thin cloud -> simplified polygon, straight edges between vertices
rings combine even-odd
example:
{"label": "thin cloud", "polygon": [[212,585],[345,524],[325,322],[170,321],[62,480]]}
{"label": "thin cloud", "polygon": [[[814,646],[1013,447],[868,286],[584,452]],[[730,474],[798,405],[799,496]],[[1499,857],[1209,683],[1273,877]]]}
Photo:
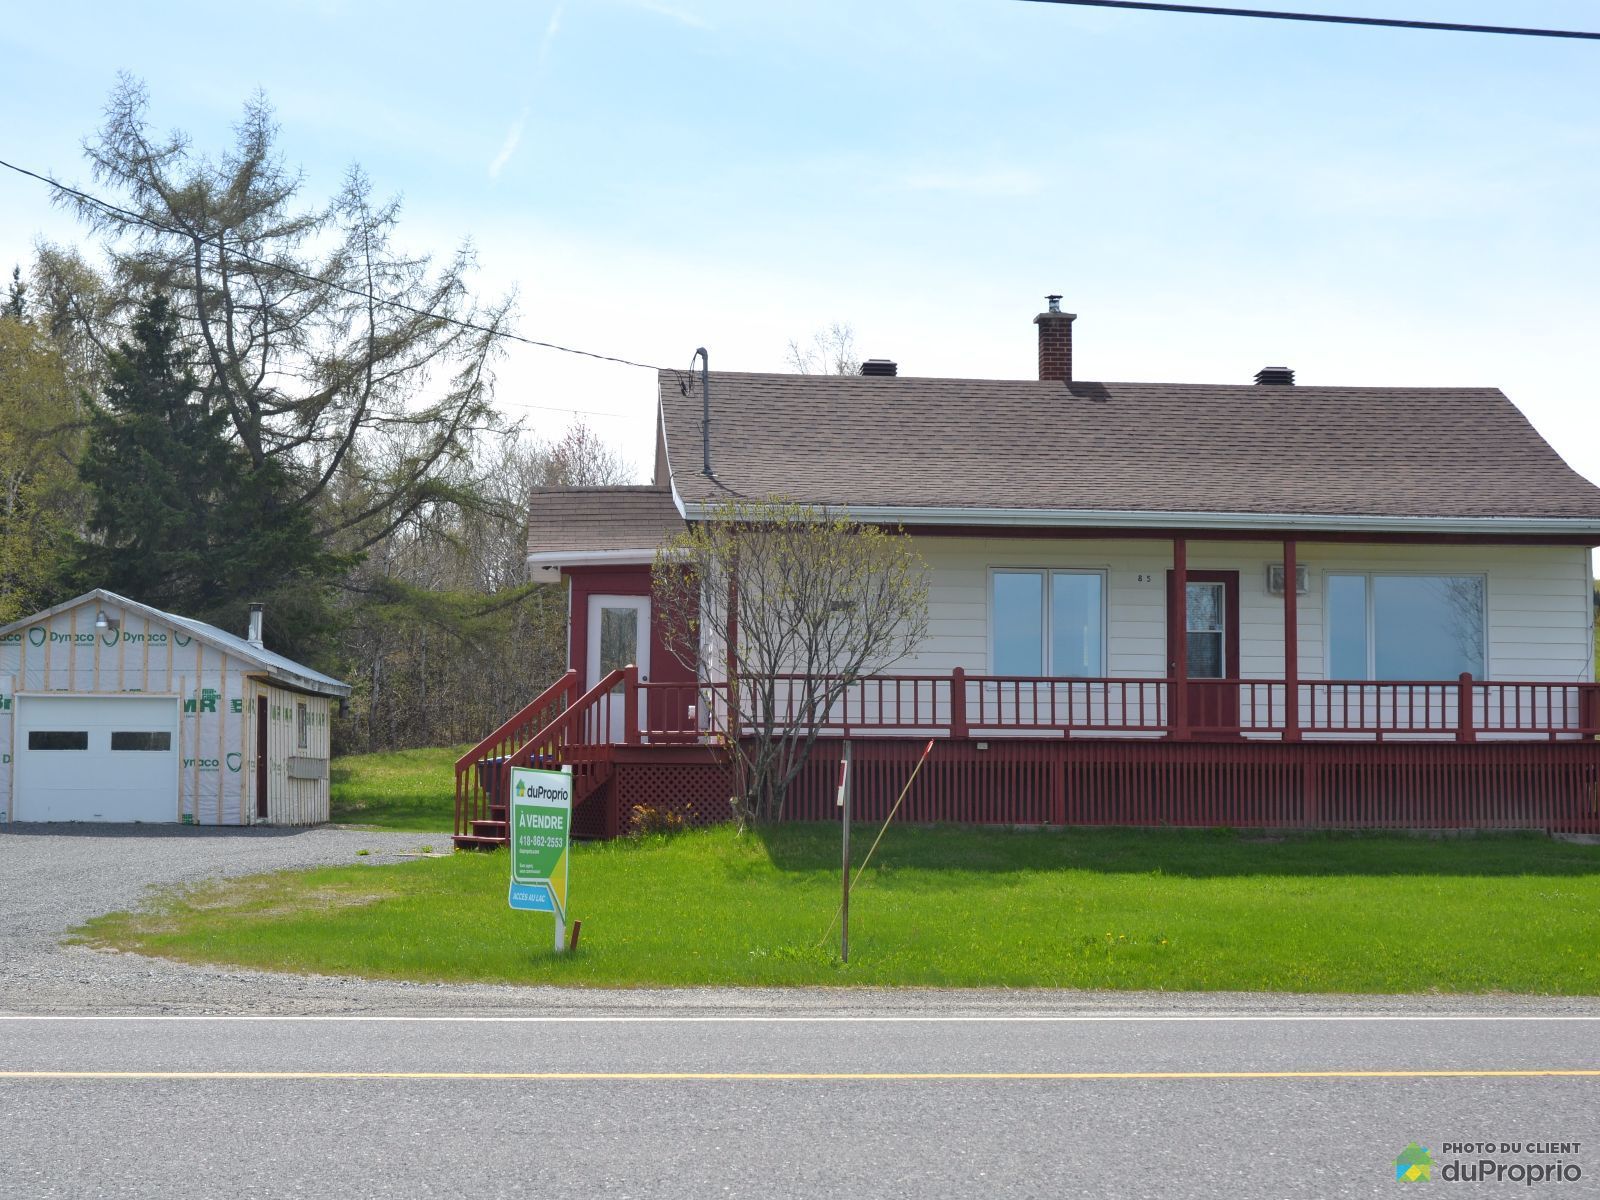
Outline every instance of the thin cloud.
{"label": "thin cloud", "polygon": [[[510,127],[499,151],[489,164],[487,170],[490,180],[497,180],[518,149],[528,120],[531,114],[531,105],[526,103]],[[532,74],[535,80],[542,76],[553,44],[559,32],[565,3],[555,7],[541,37],[535,56],[535,63]]]}
{"label": "thin cloud", "polygon": [[712,28],[710,23],[698,15],[661,3],[657,0],[634,0],[636,7],[667,18],[691,28],[708,31]]}
{"label": "thin cloud", "polygon": [[536,59],[536,70],[542,71],[546,61],[551,47],[559,31],[565,5],[563,3],[556,6],[547,25],[539,46]]}
{"label": "thin cloud", "polygon": [[491,180],[496,180],[515,153],[520,143],[531,110],[530,106],[524,106],[523,110],[512,124],[499,151],[488,167],[488,175]]}

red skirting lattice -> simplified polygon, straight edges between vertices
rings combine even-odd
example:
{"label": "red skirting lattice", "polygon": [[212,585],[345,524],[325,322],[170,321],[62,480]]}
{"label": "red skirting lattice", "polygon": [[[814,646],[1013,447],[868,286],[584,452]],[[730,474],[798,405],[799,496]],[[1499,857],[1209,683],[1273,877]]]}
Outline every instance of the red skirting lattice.
{"label": "red skirting lattice", "polygon": [[634,762],[619,763],[613,782],[620,831],[627,833],[642,820],[648,820],[648,809],[661,817],[679,819],[685,827],[701,827],[724,823],[732,819],[729,774],[725,766],[714,761],[690,761],[672,763]]}
{"label": "red skirting lattice", "polygon": [[[1230,826],[1244,828],[1540,829],[1553,832],[1600,833],[1600,744],[1586,741],[1550,742],[1279,743],[997,739],[987,742],[941,740],[908,793],[897,820],[1012,825]],[[679,816],[687,826],[709,825],[730,819],[730,779],[725,763],[702,746],[612,746],[614,776],[579,812],[576,823],[580,837],[629,831],[635,807]],[[918,739],[854,739],[852,813],[862,822],[884,819],[923,749]],[[840,743],[820,742],[788,795],[785,817],[795,821],[835,820]]]}

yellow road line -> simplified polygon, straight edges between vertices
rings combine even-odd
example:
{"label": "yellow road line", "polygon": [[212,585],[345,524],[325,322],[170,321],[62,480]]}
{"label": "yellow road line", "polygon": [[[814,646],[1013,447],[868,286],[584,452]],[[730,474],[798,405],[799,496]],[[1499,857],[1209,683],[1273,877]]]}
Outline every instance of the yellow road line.
{"label": "yellow road line", "polygon": [[310,1080],[315,1081],[376,1080],[647,1082],[707,1081],[727,1082],[812,1081],[916,1082],[939,1081],[1284,1080],[1315,1079],[1600,1078],[1600,1069],[1426,1069],[1408,1070],[1093,1072],[482,1072],[342,1071],[128,1071],[0,1070],[0,1080]]}

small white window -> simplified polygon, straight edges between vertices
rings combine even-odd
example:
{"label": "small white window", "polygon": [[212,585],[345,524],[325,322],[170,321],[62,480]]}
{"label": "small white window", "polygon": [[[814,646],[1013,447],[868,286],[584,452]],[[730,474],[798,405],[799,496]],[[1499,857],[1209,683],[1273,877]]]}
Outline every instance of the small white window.
{"label": "small white window", "polygon": [[991,658],[995,675],[1071,678],[1104,676],[1104,573],[1099,571],[995,569],[991,577]]}
{"label": "small white window", "polygon": [[308,705],[303,702],[299,702],[296,709],[297,713],[297,744],[298,748],[304,749],[309,747],[309,718]]}

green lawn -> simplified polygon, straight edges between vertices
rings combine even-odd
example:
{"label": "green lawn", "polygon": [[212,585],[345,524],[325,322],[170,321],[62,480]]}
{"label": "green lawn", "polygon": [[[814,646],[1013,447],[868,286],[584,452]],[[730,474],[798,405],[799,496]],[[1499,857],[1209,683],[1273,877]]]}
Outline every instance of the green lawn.
{"label": "green lawn", "polygon": [[903,828],[891,829],[853,904],[851,963],[838,963],[836,935],[818,947],[838,900],[837,829],[799,825],[741,838],[729,828],[574,848],[571,915],[583,921],[582,945],[574,956],[552,954],[550,917],[508,911],[505,854],[469,854],[389,865],[342,867],[228,883],[169,897],[143,913],[102,917],[84,928],[90,942],[193,960],[287,970],[415,979],[613,985],[880,984],[1325,992],[1484,992],[1600,994],[1600,849],[1523,835],[1437,839],[1321,835],[1272,840],[1225,832],[1078,830],[1052,832]]}
{"label": "green lawn", "polygon": [[454,761],[469,747],[460,746],[345,756],[334,759],[330,769],[332,822],[367,825],[388,829],[449,832],[454,826]]}

